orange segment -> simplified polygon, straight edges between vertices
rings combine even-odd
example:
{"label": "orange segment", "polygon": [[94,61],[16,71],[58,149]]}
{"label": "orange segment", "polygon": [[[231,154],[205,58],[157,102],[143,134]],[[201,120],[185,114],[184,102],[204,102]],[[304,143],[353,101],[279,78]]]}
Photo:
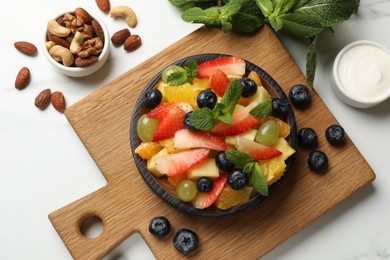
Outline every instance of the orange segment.
{"label": "orange segment", "polygon": [[201,90],[197,89],[194,88],[191,84],[187,83],[184,84],[179,86],[164,86],[163,89],[163,96],[167,99],[168,103],[179,102],[185,102],[191,105],[194,109],[197,108],[196,99],[198,95]]}
{"label": "orange segment", "polygon": [[218,197],[215,203],[216,207],[222,210],[226,210],[232,207],[248,202],[253,189],[252,187],[247,187],[243,189],[239,190],[235,190],[230,187],[231,186],[226,186]]}
{"label": "orange segment", "polygon": [[168,176],[167,179],[168,183],[175,187],[182,181],[187,179],[187,174],[185,171],[184,173],[178,174],[172,176]]}
{"label": "orange segment", "polygon": [[181,152],[182,151],[186,149],[179,149],[175,148],[174,143],[172,138],[168,139],[167,139],[160,141],[159,140],[159,144],[165,148],[166,148],[169,154]]}
{"label": "orange segment", "polygon": [[283,175],[286,168],[286,166],[285,162],[282,157],[277,157],[272,159],[259,161],[259,165],[263,172],[266,178],[267,184],[269,186],[280,179]]}
{"label": "orange segment", "polygon": [[255,71],[251,71],[248,75],[248,78],[252,79],[256,84],[258,86],[262,86],[262,84],[261,80],[259,76]]}
{"label": "orange segment", "polygon": [[135,153],[136,153],[143,159],[149,159],[155,154],[162,150],[163,148],[160,144],[153,142],[143,142],[135,149]]}

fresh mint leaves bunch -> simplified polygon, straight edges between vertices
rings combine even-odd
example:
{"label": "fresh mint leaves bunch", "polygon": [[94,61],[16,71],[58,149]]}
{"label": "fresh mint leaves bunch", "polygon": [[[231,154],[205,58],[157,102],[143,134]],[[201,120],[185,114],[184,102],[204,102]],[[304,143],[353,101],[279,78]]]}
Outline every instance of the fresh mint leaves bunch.
{"label": "fresh mint leaves bunch", "polygon": [[183,10],[182,19],[187,22],[197,23],[201,23],[207,26],[214,26],[221,27],[223,31],[227,32],[234,31],[240,33],[251,33],[256,31],[265,23],[269,24],[276,32],[285,30],[298,37],[307,39],[309,45],[306,60],[306,77],[309,84],[313,85],[315,75],[317,60],[316,53],[317,38],[320,32],[327,28],[332,27],[350,18],[353,13],[357,12],[360,0],[221,0],[217,1],[213,0],[169,0],[171,4]]}

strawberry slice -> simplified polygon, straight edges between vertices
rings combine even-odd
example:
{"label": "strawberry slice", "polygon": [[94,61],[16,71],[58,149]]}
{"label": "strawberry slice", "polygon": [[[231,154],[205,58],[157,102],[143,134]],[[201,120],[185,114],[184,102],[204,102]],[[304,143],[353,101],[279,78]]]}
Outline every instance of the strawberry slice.
{"label": "strawberry slice", "polygon": [[210,80],[210,86],[211,88],[217,95],[222,97],[224,94],[230,83],[230,82],[226,74],[222,71],[218,69],[217,68],[216,72],[211,75]]}
{"label": "strawberry slice", "polygon": [[152,141],[157,142],[157,141],[161,141],[165,139],[170,138],[174,136],[176,131],[184,128],[184,118],[186,114],[186,112],[182,109],[178,107],[174,107],[169,109],[167,114],[165,116],[160,122],[153,136]]}
{"label": "strawberry slice", "polygon": [[196,148],[204,148],[221,151],[226,151],[228,148],[224,141],[223,141],[217,137],[205,132],[197,131],[198,132],[193,132],[187,129],[181,129],[176,132],[173,140],[175,148],[181,149]]}
{"label": "strawberry slice", "polygon": [[171,103],[162,103],[152,110],[147,114],[147,117],[152,118],[154,118],[160,121],[162,121],[167,115],[169,111],[173,108],[177,108],[177,107],[182,109],[186,112],[192,111],[192,107],[188,103],[182,102],[175,102]]}
{"label": "strawberry slice", "polygon": [[257,118],[253,116],[249,113],[256,105],[256,103],[252,103],[243,109],[233,113],[233,122],[232,124],[228,124],[221,122],[217,123],[215,127],[212,129],[211,134],[218,136],[231,136],[239,134],[244,132],[254,127],[261,122],[261,119]]}
{"label": "strawberry slice", "polygon": [[266,146],[257,142],[241,137],[237,137],[236,140],[236,146],[237,150],[243,151],[251,156],[256,160],[265,160],[273,158],[281,155],[283,153],[282,152],[272,147]]}
{"label": "strawberry slice", "polygon": [[171,154],[160,156],[154,159],[155,164],[158,171],[162,174],[166,174],[167,176],[171,176],[184,173],[189,169],[195,166],[201,162],[206,159],[210,152],[209,149],[200,148],[181,152],[179,153]]}
{"label": "strawberry slice", "polygon": [[220,58],[214,59],[200,64],[198,67],[197,76],[199,78],[204,78],[209,77],[215,73],[217,69],[221,70],[222,71],[227,75],[242,76],[245,74],[245,70],[246,66],[244,60],[238,57],[222,57]]}
{"label": "strawberry slice", "polygon": [[203,209],[208,207],[212,205],[217,199],[219,195],[222,191],[227,181],[228,176],[229,175],[225,174],[213,180],[213,187],[211,191],[210,192],[202,193],[198,192],[198,193],[193,201],[191,201],[194,207],[199,209]]}

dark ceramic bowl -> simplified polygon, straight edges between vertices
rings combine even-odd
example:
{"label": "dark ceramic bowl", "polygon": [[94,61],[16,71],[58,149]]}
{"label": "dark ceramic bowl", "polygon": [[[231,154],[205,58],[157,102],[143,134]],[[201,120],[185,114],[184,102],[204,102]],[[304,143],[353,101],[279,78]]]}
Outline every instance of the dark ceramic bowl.
{"label": "dark ceramic bowl", "polygon": [[[254,197],[246,203],[238,206],[233,207],[227,210],[222,210],[212,207],[204,209],[198,209],[192,206],[192,204],[180,201],[175,194],[175,189],[163,178],[159,179],[154,177],[146,168],[146,162],[134,152],[135,148],[139,145],[140,141],[137,135],[137,122],[142,112],[145,112],[143,105],[144,97],[146,92],[154,88],[156,84],[161,78],[162,70],[153,78],[152,78],[140,95],[134,107],[130,128],[130,142],[134,160],[141,175],[150,188],[164,201],[180,211],[193,215],[208,217],[217,217],[226,216],[249,209],[260,203],[273,194],[287,176],[294,157],[294,154],[286,160],[286,170],[283,176],[276,182],[269,187],[269,193],[268,197],[258,195]],[[292,130],[288,139],[290,146],[295,149],[297,145],[296,134],[297,128],[294,114],[288,98],[282,89],[273,78],[262,69],[249,61],[245,60],[247,71],[254,71],[258,73],[264,86],[272,97],[280,97],[288,103],[288,111],[287,115],[284,119],[289,125]],[[198,55],[190,56],[177,61],[170,65],[183,66],[187,60],[195,60],[201,63],[213,59],[230,55],[218,54],[200,54]]]}

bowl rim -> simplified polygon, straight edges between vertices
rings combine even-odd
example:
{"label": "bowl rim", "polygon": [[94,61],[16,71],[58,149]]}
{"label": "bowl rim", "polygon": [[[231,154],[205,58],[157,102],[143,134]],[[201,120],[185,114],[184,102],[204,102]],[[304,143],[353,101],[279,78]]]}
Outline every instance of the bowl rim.
{"label": "bowl rim", "polygon": [[356,107],[365,108],[374,106],[384,101],[390,97],[390,86],[379,96],[375,99],[369,100],[365,100],[356,96],[356,95],[347,91],[341,82],[338,71],[339,64],[345,53],[354,48],[363,45],[367,45],[372,46],[383,51],[390,57],[390,51],[383,45],[374,41],[368,40],[358,40],[353,42],[352,42],[347,45],[340,50],[335,59],[333,63],[332,71],[333,75],[333,86],[339,98],[346,103],[352,106]]}
{"label": "bowl rim", "polygon": [[[137,133],[137,122],[140,115],[145,94],[148,90],[152,89],[161,78],[163,69],[153,77],[142,91],[139,96],[134,107],[130,124],[130,142],[133,158],[139,172],[146,183],[162,200],[180,211],[192,215],[204,217],[218,217],[227,216],[250,209],[271,196],[284,180],[288,174],[293,161],[294,155],[290,156],[286,161],[286,169],[284,175],[276,182],[269,187],[269,195],[266,197],[259,194],[246,203],[224,210],[214,208],[198,209],[193,207],[191,203],[181,201],[163,189],[152,175],[146,168],[146,163],[134,150],[140,144]],[[297,143],[296,135],[297,129],[295,117],[292,107],[286,94],[276,81],[267,73],[261,68],[247,60],[243,59],[246,64],[246,69],[252,70],[259,74],[271,87],[279,97],[287,101],[288,106],[287,119],[290,126],[290,134],[289,143],[292,148],[297,149]],[[183,66],[187,60],[195,60],[198,62],[204,62],[212,59],[234,55],[215,53],[205,53],[188,56],[172,63],[167,66],[174,65]]]}
{"label": "bowl rim", "polygon": [[[57,69],[65,74],[69,76],[77,77],[81,77],[89,75],[95,72],[103,66],[107,59],[109,55],[110,51],[110,37],[108,29],[104,22],[97,14],[93,12],[87,11],[93,19],[97,21],[101,27],[104,35],[104,44],[103,49],[99,56],[97,61],[90,65],[85,67],[75,67],[77,66],[68,67],[54,60],[48,51],[46,47],[46,42],[48,41],[47,36],[47,29],[45,26],[44,33],[44,38],[42,44],[42,48],[44,55],[49,62],[51,64]],[[74,13],[74,9],[73,11],[68,11],[61,13],[53,19],[57,19],[67,13]]]}

